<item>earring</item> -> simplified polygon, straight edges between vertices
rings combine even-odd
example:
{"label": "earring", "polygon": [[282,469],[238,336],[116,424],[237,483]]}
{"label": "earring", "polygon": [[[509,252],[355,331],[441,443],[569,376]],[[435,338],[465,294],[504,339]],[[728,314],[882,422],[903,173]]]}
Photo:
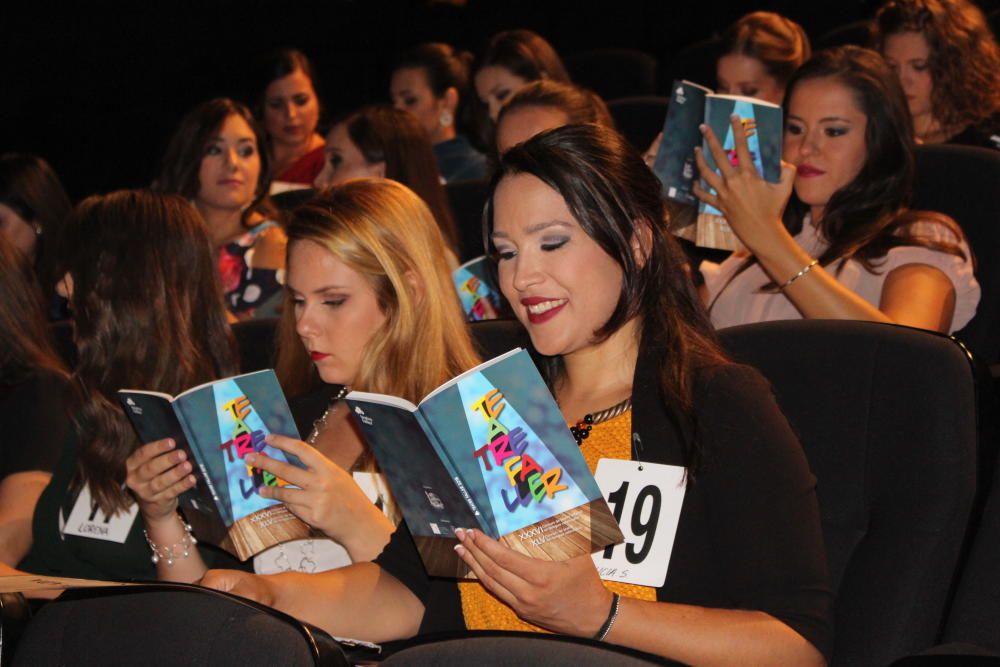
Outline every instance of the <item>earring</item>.
{"label": "earring", "polygon": [[40,236],[42,234],[43,230],[41,224],[40,224],[36,222],[32,224],[36,236]]}
{"label": "earring", "polygon": [[439,119],[441,126],[446,127],[451,126],[453,122],[453,116],[450,111],[445,110],[441,112]]}

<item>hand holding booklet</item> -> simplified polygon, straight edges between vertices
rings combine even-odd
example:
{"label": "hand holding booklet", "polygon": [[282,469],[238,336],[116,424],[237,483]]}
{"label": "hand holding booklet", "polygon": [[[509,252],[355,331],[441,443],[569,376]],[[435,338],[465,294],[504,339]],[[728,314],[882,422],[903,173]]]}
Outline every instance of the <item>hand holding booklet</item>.
{"label": "hand holding booklet", "polygon": [[[664,196],[684,204],[697,205],[699,214],[695,225],[674,231],[678,235],[693,241],[699,246],[727,250],[740,250],[741,244],[720,211],[698,200],[691,189],[698,175],[694,157],[694,147],[701,146],[708,166],[718,172],[718,167],[699,130],[699,125],[704,124],[711,128],[732,163],[736,162],[735,143],[730,117],[737,114],[748,138],[748,145],[756,171],[767,181],[774,183],[780,181],[783,129],[782,107],[756,98],[715,94],[708,88],[686,81],[674,81],[669,105],[663,128],[663,137],[652,168],[662,182]],[[702,186],[711,191],[703,181]]]}
{"label": "hand holding booklet", "polygon": [[397,397],[352,391],[345,399],[391,488],[430,576],[467,577],[470,571],[454,551],[456,528],[476,528],[522,554],[545,560],[563,560],[593,552],[622,541],[622,534],[555,402],[527,352],[518,348],[487,362],[443,384],[417,406]]}
{"label": "hand holding booklet", "polygon": [[197,538],[216,545],[245,560],[278,543],[310,536],[311,528],[292,514],[284,504],[260,496],[259,491],[262,486],[283,486],[285,482],[262,470],[248,466],[243,459],[249,452],[262,452],[275,459],[302,466],[298,458],[265,444],[264,439],[271,432],[299,439],[299,435],[279,384],[271,369],[210,382],[188,390],[175,397],[160,393],[137,390],[119,390],[119,400],[143,443],[170,437],[187,453],[197,484],[179,498],[179,503]]}

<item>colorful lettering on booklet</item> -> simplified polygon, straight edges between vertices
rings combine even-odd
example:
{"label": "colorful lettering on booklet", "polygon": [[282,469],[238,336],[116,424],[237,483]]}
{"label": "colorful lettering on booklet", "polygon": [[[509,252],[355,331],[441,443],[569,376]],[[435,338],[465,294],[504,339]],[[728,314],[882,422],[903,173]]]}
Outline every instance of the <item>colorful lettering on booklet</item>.
{"label": "colorful lettering on booklet", "polygon": [[479,294],[479,290],[481,283],[480,279],[476,276],[472,276],[461,285],[460,291],[468,295],[467,298],[471,300],[472,304],[468,311],[471,318],[476,321],[486,319],[488,315],[488,307],[491,306],[487,296]]}
{"label": "colorful lettering on booklet", "polygon": [[486,423],[489,441],[474,451],[474,457],[479,459],[486,472],[504,473],[510,488],[501,488],[501,496],[508,512],[514,512],[519,507],[526,507],[533,502],[540,503],[553,497],[569,487],[559,483],[563,469],[556,467],[546,470],[526,451],[529,446],[527,434],[519,426],[510,431],[500,420],[500,416],[506,405],[503,401],[503,394],[494,388],[469,406],[473,412],[478,412]]}
{"label": "colorful lettering on booklet", "polygon": [[[244,460],[247,454],[253,452],[263,452],[265,445],[266,432],[262,430],[252,430],[245,421],[252,411],[252,406],[248,398],[244,395],[221,405],[221,412],[228,413],[233,425],[231,439],[221,444],[219,448],[225,452],[227,461],[233,463],[237,459]],[[283,486],[287,483],[270,473],[259,468],[245,465],[246,477],[238,479],[242,498],[247,499],[264,486]]]}

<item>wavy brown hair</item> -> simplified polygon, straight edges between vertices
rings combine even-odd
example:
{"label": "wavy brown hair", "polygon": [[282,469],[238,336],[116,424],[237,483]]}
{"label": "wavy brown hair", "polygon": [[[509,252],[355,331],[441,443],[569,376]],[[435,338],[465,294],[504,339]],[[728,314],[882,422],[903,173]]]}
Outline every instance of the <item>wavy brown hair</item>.
{"label": "wavy brown hair", "polygon": [[567,124],[583,124],[592,123],[615,129],[615,123],[603,99],[594,92],[572,84],[546,80],[542,80],[528,84],[516,92],[505,103],[499,113],[497,122],[498,126],[505,115],[519,108],[534,107],[541,107],[559,110],[567,116],[568,120]]}
{"label": "wavy brown hair", "polygon": [[175,394],[201,383],[237,372],[234,339],[227,323],[213,250],[204,225],[194,208],[179,196],[137,191],[122,191],[83,200],[65,230],[62,261],[72,280],[71,306],[74,313],[78,363],[73,376],[82,402],[75,424],[81,445],[76,484],[87,484],[101,509],[110,515],[127,507],[132,500],[123,489],[126,458],[141,444],[118,403],[116,392],[127,387]]}
{"label": "wavy brown hair", "polygon": [[42,309],[42,295],[28,260],[0,234],[0,387],[9,387],[15,385],[34,369],[43,368],[68,377],[64,363],[54,349],[49,337],[49,331]]}
{"label": "wavy brown hair", "polygon": [[[619,300],[608,321],[593,334],[596,341],[603,341],[629,321],[639,318],[642,348],[653,351],[660,382],[660,397],[669,415],[676,415],[681,433],[695,433],[693,386],[698,371],[728,363],[713,329],[685,271],[686,259],[664,223],[666,214],[658,179],[621,135],[600,125],[569,125],[543,132],[509,150],[502,157],[484,213],[484,230],[487,240],[492,232],[496,186],[504,179],[521,173],[533,175],[562,196],[572,216],[582,228],[622,269],[623,279]],[[562,357],[541,357],[541,370],[552,386],[564,373]],[[697,471],[701,449],[695,437],[684,442],[686,467],[692,472]],[[650,238],[645,261],[640,263],[632,246],[636,234]]]}
{"label": "wavy brown hair", "polygon": [[723,36],[719,52],[724,55],[735,54],[747,56],[760,61],[769,75],[773,77],[784,86],[798,67],[811,57],[811,44],[802,26],[779,14],[765,11],[757,11],[743,16],[726,30]]}
{"label": "wavy brown hair", "polygon": [[1000,48],[981,10],[966,0],[893,0],[879,9],[874,26],[874,44],[879,50],[883,49],[886,37],[900,32],[916,32],[924,35],[930,49],[929,66],[933,83],[931,96],[932,114],[942,127],[959,129],[985,121],[1000,110]]}
{"label": "wavy brown hair", "polygon": [[403,184],[420,196],[429,208],[438,224],[445,239],[452,249],[457,248],[458,235],[446,191],[441,183],[431,143],[424,129],[412,114],[385,104],[373,104],[361,108],[341,121],[346,127],[349,138],[369,164],[385,162],[385,177]]}
{"label": "wavy brown hair", "polygon": [[[386,322],[365,346],[364,357],[352,389],[397,395],[416,404],[440,384],[478,363],[447,263],[444,240],[425,202],[405,186],[387,179],[355,179],[336,186],[298,208],[288,227],[289,263],[294,243],[309,240],[329,250],[337,259],[362,275],[372,286]],[[295,395],[318,385],[319,377],[298,335],[293,304],[288,299],[279,323],[277,372],[287,393]],[[415,296],[407,275],[416,276],[423,287],[423,298]]]}

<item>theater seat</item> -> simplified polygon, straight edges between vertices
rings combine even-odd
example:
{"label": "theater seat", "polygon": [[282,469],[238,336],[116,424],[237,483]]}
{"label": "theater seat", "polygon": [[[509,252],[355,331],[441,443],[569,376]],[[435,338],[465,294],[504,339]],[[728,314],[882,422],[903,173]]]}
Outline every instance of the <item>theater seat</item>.
{"label": "theater seat", "polygon": [[484,250],[482,230],[482,214],[489,190],[489,182],[484,180],[474,180],[446,184],[446,190],[450,206],[454,214],[455,221],[459,236],[459,247],[458,252],[460,262],[464,262],[484,254]]}
{"label": "theater seat", "polygon": [[138,665],[172,667],[180,665],[231,665],[243,667],[272,667],[276,665],[313,665],[346,666],[350,663],[340,647],[329,635],[280,612],[230,595],[194,586],[171,584],[152,584],[143,586],[71,590],[44,606],[29,623],[17,647],[12,665],[18,667]]}
{"label": "theater seat", "polygon": [[611,100],[607,106],[619,131],[639,153],[643,153],[661,130],[664,122],[670,98],[654,96],[638,96]]}
{"label": "theater seat", "polygon": [[614,49],[597,49],[578,52],[565,56],[564,61],[574,83],[593,91],[606,100],[632,96],[654,95],[656,91],[657,71],[657,61],[652,55],[634,49],[616,48]]}
{"label": "theater seat", "polygon": [[757,367],[772,383],[779,405],[796,431],[818,482],[817,490],[835,599],[835,646],[831,665],[887,665],[896,659],[928,649],[939,639],[976,489],[977,395],[972,364],[964,349],[948,337],[921,330],[867,322],[800,320],[735,326],[719,332],[726,348],[737,360]]}
{"label": "theater seat", "polygon": [[956,336],[971,347],[986,364],[994,364],[1000,361],[1000,198],[996,187],[1000,184],[1000,152],[983,148],[949,145],[920,145],[916,151],[916,177],[911,205],[915,209],[938,211],[953,217],[966,235],[977,261],[976,276],[982,288],[982,294],[976,315]]}

